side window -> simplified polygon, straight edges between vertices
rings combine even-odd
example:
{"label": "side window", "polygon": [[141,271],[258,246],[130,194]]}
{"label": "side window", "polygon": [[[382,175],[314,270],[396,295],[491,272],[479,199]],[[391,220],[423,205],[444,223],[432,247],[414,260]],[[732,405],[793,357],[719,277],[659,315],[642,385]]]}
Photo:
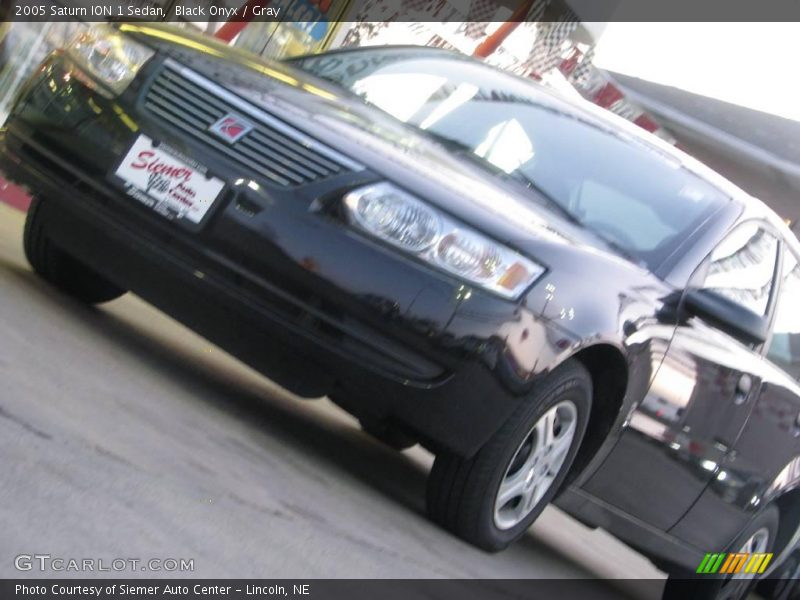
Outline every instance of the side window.
{"label": "side window", "polygon": [[767,355],[771,361],[796,379],[800,380],[800,265],[793,254],[786,252],[782,272],[782,285],[778,299],[773,335]]}
{"label": "side window", "polygon": [[777,259],[777,238],[756,223],[745,223],[734,231],[713,251],[703,287],[719,294],[741,305],[759,315],[766,315],[772,287]]}

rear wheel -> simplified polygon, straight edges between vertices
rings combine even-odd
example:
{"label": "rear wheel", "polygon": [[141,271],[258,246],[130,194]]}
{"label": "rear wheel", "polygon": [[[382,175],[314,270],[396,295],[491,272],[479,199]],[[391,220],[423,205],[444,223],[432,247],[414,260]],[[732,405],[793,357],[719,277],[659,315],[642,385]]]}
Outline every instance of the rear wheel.
{"label": "rear wheel", "polygon": [[523,535],[553,497],[565,479],[584,436],[591,408],[592,388],[590,375],[579,362],[568,361],[540,383],[532,394],[523,401],[515,412],[475,456],[467,459],[445,452],[437,455],[428,482],[428,513],[435,522],[470,543],[488,551],[501,550]]}
{"label": "rear wheel", "polygon": [[122,296],[125,292],[54,244],[48,235],[47,210],[47,201],[37,197],[32,203],[27,214],[24,233],[24,250],[27,258],[36,273],[55,287],[83,302],[91,304],[107,302]]}
{"label": "rear wheel", "polygon": [[770,575],[770,579],[765,580],[758,584],[757,589],[758,593],[766,600],[795,600],[800,597],[800,551],[795,551]]}
{"label": "rear wheel", "polygon": [[[700,574],[670,575],[664,589],[663,600],[677,600],[685,598],[695,598],[699,600],[741,600],[746,598],[756,585],[758,575],[741,573],[735,574]],[[730,546],[727,552],[752,554],[757,553],[768,553],[772,551],[778,530],[779,520],[779,511],[774,505],[770,505],[752,520],[748,526]]]}

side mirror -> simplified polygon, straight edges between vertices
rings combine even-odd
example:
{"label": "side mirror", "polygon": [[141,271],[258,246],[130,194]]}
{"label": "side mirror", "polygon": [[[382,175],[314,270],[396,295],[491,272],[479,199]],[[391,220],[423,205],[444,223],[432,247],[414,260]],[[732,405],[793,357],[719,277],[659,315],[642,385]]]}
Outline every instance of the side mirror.
{"label": "side mirror", "polygon": [[766,318],[757,314],[729,299],[713,291],[702,289],[689,289],[684,295],[683,310],[687,313],[705,320],[734,337],[748,344],[761,344],[765,342],[768,336],[768,324]]}

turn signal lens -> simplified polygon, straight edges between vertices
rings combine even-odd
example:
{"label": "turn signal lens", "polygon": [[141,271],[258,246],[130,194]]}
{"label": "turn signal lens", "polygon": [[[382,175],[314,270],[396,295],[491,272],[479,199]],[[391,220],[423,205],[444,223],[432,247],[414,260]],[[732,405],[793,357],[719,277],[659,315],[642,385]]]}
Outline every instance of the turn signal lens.
{"label": "turn signal lens", "polygon": [[530,274],[524,265],[518,262],[508,267],[503,274],[498,280],[498,284],[501,288],[513,290],[526,282]]}
{"label": "turn signal lens", "polygon": [[517,298],[544,273],[544,267],[501,244],[451,219],[429,205],[388,183],[380,183],[352,191],[344,197],[344,204],[350,222],[370,235],[383,240],[432,265],[506,298]]}

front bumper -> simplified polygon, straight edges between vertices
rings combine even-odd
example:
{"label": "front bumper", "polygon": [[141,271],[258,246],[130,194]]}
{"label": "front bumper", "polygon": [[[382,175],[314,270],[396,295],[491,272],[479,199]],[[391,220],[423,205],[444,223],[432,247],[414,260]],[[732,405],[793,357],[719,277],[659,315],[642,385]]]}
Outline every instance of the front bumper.
{"label": "front bumper", "polygon": [[[411,262],[353,232],[325,210],[326,200],[353,186],[379,179],[368,169],[285,191],[269,185],[144,110],[141,101],[143,91],[160,67],[157,60],[121,98],[108,101],[74,79],[73,68],[65,58],[54,55],[30,82],[16,107],[2,141],[0,165],[13,178],[48,200],[48,220],[53,241],[125,289],[132,291],[292,391],[308,397],[330,394],[358,417],[393,421],[434,447],[469,455],[475,452],[508,417],[534,378],[508,351],[506,342],[519,328],[536,329],[544,359],[559,335],[516,305],[472,290],[469,310],[464,310],[464,285]],[[231,185],[201,230],[193,231],[170,222],[127,197],[108,175],[139,133],[167,142],[229,182],[258,180],[258,186]]]}

